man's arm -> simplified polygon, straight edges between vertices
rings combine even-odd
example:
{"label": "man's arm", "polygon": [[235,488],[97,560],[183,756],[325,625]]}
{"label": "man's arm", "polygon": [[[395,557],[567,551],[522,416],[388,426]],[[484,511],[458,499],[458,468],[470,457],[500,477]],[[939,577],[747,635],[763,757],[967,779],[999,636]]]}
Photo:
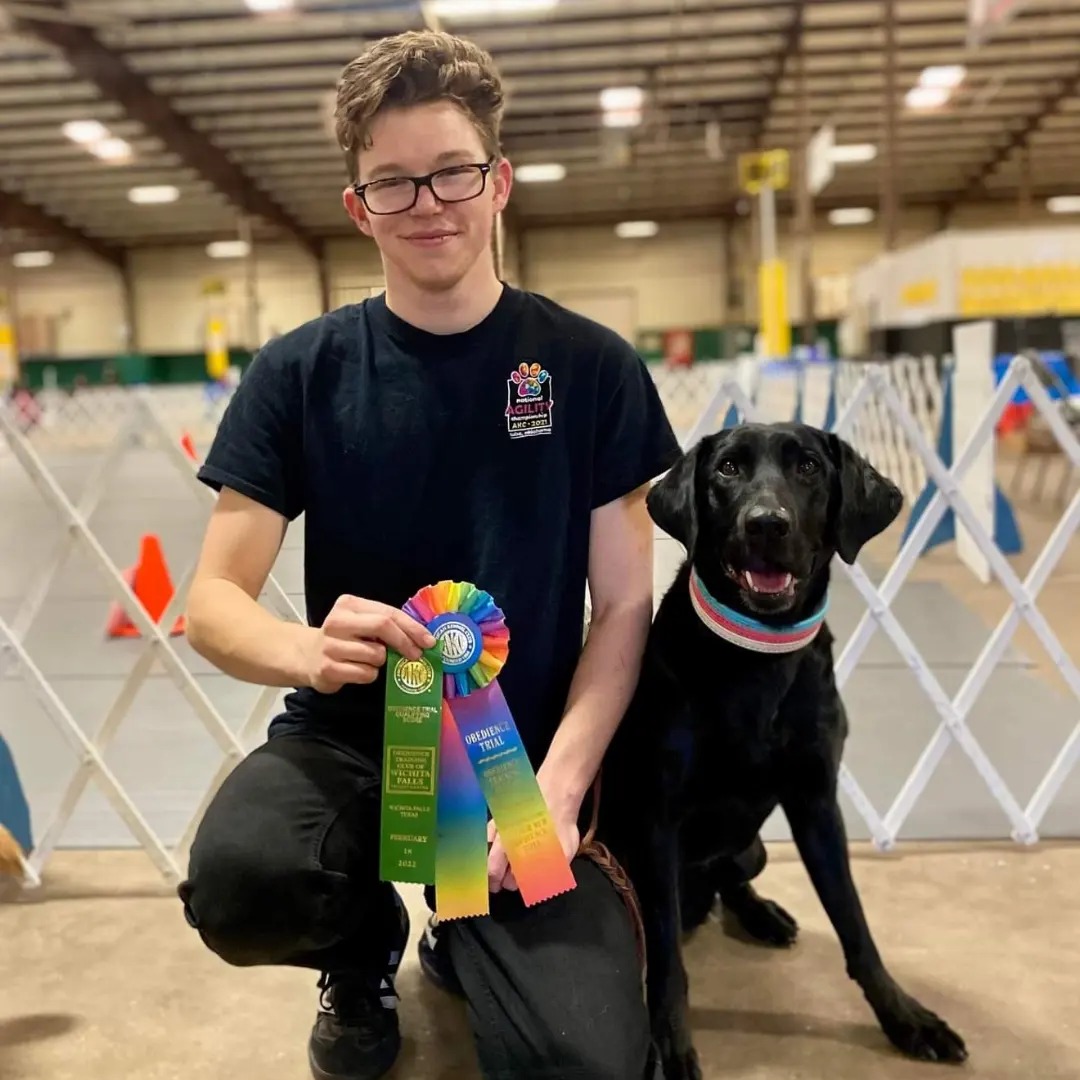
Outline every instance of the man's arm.
{"label": "man's arm", "polygon": [[186,605],[187,637],[194,650],[225,673],[244,681],[266,686],[291,687],[304,685],[308,678],[306,655],[318,630],[278,618],[259,604],[258,598],[277,557],[288,523],[281,514],[229,488],[223,488],[210,517]]}
{"label": "man's arm", "polygon": [[368,599],[342,595],[320,628],[285,621],[263,608],[257,600],[276,559],[286,529],[286,519],[277,512],[225,486],[210,518],[187,603],[188,639],[196,651],[224,672],[240,680],[276,687],[310,687],[329,694],[350,683],[361,684],[373,682],[386,659],[387,645],[414,659],[435,642],[424,626],[401,611]]}
{"label": "man's arm", "polygon": [[[591,511],[588,582],[593,611],[588,635],[572,681],[563,718],[536,776],[568,858],[575,856],[579,843],[578,819],[583,799],[599,771],[602,760],[634,693],[653,612],[653,525],[644,503],[648,485]],[[489,839],[495,840],[489,856],[489,885],[492,891],[517,887],[502,844],[489,827]]]}

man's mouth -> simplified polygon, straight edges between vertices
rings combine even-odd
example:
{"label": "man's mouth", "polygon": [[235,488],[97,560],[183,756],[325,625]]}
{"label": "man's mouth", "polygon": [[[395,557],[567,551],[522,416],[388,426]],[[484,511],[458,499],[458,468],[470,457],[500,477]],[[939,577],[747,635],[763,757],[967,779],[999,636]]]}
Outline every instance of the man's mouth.
{"label": "man's mouth", "polygon": [[748,565],[738,569],[730,565],[726,568],[729,575],[737,584],[749,594],[777,598],[793,595],[797,579],[790,572],[761,560],[754,560]]}
{"label": "man's mouth", "polygon": [[437,247],[447,242],[458,234],[454,232],[441,231],[437,232],[428,232],[412,234],[406,237],[409,242],[421,247]]}

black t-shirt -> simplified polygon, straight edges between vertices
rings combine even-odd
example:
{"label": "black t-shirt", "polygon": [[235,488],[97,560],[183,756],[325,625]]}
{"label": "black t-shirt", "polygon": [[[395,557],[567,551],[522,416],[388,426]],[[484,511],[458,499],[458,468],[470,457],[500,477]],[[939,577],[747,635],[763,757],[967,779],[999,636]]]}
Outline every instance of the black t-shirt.
{"label": "black t-shirt", "polygon": [[[534,765],[539,764],[560,721],[581,647],[591,512],[666,471],[680,452],[653,382],[637,353],[617,334],[542,297],[506,286],[496,306],[482,322],[461,334],[437,335],[414,327],[392,313],[381,296],[322,315],[266,345],[247,369],[226,411],[199,477],[215,489],[230,487],[293,519],[304,513],[305,591],[308,623],[320,626],[340,594],[351,594],[400,606],[423,586],[445,579],[466,580],[489,592],[505,613],[510,633],[510,655],[499,679]],[[376,682],[325,695],[304,687],[286,696],[286,712],[272,722],[270,732],[327,727],[379,761],[386,669]]]}

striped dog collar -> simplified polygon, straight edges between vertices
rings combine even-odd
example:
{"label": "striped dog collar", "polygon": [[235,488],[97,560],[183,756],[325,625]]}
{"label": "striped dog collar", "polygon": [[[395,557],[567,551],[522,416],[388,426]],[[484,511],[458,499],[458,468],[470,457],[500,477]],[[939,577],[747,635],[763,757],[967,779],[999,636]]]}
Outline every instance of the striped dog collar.
{"label": "striped dog collar", "polygon": [[773,654],[790,653],[808,645],[817,635],[824,621],[828,607],[828,596],[824,598],[817,611],[806,619],[788,626],[774,626],[748,617],[719,602],[709,593],[696,570],[692,570],[689,585],[692,605],[705,625],[724,640],[752,651]]}

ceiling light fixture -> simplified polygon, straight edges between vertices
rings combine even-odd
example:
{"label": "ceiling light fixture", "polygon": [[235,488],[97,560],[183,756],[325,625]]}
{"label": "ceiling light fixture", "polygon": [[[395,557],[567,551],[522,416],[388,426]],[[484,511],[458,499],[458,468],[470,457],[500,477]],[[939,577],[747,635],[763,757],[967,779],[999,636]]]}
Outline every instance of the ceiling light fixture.
{"label": "ceiling light fixture", "polygon": [[38,251],[25,251],[16,253],[12,259],[13,265],[18,268],[39,268],[46,267],[52,264],[54,260],[54,255],[52,251],[42,250]]}
{"label": "ceiling light fixture", "polygon": [[125,140],[115,137],[109,137],[88,145],[87,149],[97,157],[105,161],[122,163],[129,160],[132,156],[132,148]]}
{"label": "ceiling light fixture", "polygon": [[77,120],[64,123],[61,129],[64,135],[70,140],[81,145],[91,145],[109,137],[108,129],[97,120]]}
{"label": "ceiling light fixture", "polygon": [[868,224],[874,220],[875,214],[873,208],[861,207],[831,209],[828,215],[828,219],[831,224],[838,226],[851,226]]}
{"label": "ceiling light fixture", "polygon": [[644,91],[639,86],[617,86],[603,89],[600,94],[600,107],[606,111],[618,111],[634,109],[640,109],[644,102]]}
{"label": "ceiling light fixture", "polygon": [[271,13],[291,9],[294,5],[294,0],[245,0],[246,5],[252,12],[259,13]]}
{"label": "ceiling light fixture", "polygon": [[1080,195],[1069,195],[1052,197],[1047,200],[1046,206],[1048,211],[1055,214],[1063,214],[1080,213]]}
{"label": "ceiling light fixture", "polygon": [[867,143],[849,144],[834,145],[831,149],[829,154],[830,160],[834,163],[861,163],[873,161],[877,155],[877,146]]}
{"label": "ceiling light fixture", "polygon": [[655,237],[658,231],[658,224],[654,221],[643,220],[645,221],[626,221],[618,223],[615,227],[615,232],[618,237],[624,239]]}
{"label": "ceiling light fixture", "polygon": [[944,105],[948,102],[950,95],[949,89],[945,87],[917,85],[909,90],[905,96],[905,103],[910,109],[919,110],[926,110],[938,108]]}
{"label": "ceiling light fixture", "polygon": [[962,65],[938,65],[925,67],[920,76],[919,84],[925,87],[935,87],[953,89],[963,81],[966,75],[966,68]]}
{"label": "ceiling light fixture", "polygon": [[179,197],[179,189],[171,185],[157,185],[155,186],[140,186],[131,188],[128,193],[129,200],[133,203],[143,205],[174,203]]}
{"label": "ceiling light fixture", "polygon": [[532,183],[555,182],[560,181],[565,178],[567,169],[564,165],[556,163],[530,164],[519,165],[514,171],[514,178],[524,183]]}
{"label": "ceiling light fixture", "polygon": [[211,258],[242,258],[249,254],[250,246],[246,240],[225,240],[212,242],[207,245],[206,252]]}

